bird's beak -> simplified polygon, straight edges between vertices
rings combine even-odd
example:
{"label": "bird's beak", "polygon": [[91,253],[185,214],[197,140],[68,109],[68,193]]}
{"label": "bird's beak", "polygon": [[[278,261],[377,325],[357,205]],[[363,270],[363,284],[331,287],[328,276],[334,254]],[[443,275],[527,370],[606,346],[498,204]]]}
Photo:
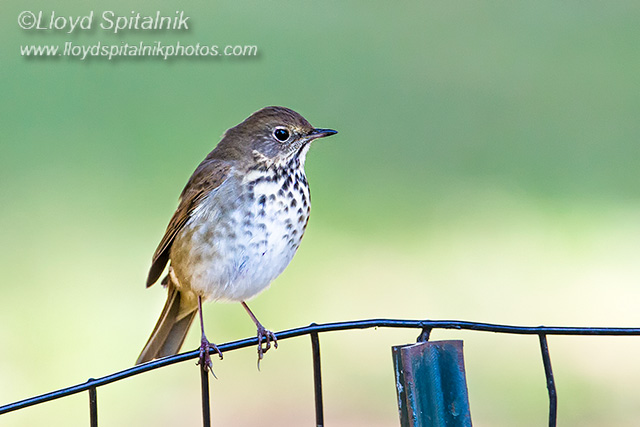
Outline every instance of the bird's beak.
{"label": "bird's beak", "polygon": [[307,136],[307,140],[310,141],[319,138],[330,136],[338,133],[337,131],[330,129],[326,129],[316,128],[311,131]]}

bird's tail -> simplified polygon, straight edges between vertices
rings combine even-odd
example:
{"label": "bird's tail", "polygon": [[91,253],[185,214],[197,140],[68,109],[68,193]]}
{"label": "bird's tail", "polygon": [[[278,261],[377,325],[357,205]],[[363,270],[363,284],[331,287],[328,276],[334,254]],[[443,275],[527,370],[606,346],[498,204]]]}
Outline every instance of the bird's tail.
{"label": "bird's tail", "polygon": [[184,341],[189,328],[192,323],[197,312],[197,296],[191,292],[178,290],[172,282],[168,279],[168,291],[166,303],[150,337],[137,360],[136,365],[150,361],[154,359],[177,354]]}

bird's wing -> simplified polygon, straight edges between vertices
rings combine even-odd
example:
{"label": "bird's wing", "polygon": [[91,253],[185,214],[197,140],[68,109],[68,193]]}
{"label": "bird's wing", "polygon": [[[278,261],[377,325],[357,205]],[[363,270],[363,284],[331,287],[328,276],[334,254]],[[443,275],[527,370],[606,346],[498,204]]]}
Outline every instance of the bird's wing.
{"label": "bird's wing", "polygon": [[168,225],[164,235],[153,256],[152,262],[146,283],[147,287],[153,285],[158,279],[162,273],[169,259],[170,248],[176,236],[190,218],[194,210],[205,197],[212,191],[218,187],[228,178],[231,164],[215,159],[211,159],[207,158],[197,167],[184,189],[180,197],[179,205],[171,219]]}

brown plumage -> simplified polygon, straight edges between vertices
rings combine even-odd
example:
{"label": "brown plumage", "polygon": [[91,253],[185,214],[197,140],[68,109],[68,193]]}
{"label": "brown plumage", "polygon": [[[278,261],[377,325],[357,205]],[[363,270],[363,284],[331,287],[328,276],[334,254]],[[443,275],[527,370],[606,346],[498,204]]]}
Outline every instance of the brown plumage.
{"label": "brown plumage", "polygon": [[[181,194],[178,206],[154,254],[146,285],[151,287],[159,278],[169,263],[168,275],[162,280],[168,291],[167,301],[155,327],[136,364],[177,353],[197,312],[202,316],[201,304],[203,299],[240,301],[258,328],[258,354],[260,360],[272,342],[277,346],[275,335],[263,328],[244,302],[266,288],[287,266],[297,249],[308,220],[309,208],[309,190],[303,168],[310,141],[337,133],[329,129],[315,129],[298,113],[283,107],[267,107],[255,113],[235,127],[228,130],[220,142],[195,170]],[[209,349],[220,353],[215,346],[207,341],[201,321],[201,362],[205,368],[211,368]],[[266,349],[261,345],[266,338]]]}

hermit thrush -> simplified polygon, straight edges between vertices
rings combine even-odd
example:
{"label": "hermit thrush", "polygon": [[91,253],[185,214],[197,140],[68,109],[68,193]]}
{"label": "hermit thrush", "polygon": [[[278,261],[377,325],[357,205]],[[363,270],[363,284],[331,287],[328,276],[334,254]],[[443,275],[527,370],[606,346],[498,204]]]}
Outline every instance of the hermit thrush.
{"label": "hermit thrush", "polygon": [[276,335],[262,326],[244,302],[267,288],[270,284],[289,264],[299,245],[308,221],[310,209],[310,192],[304,169],[306,155],[313,140],[335,134],[335,130],[315,128],[298,113],[283,107],[265,107],[227,131],[219,143],[198,166],[181,193],[179,204],[153,257],[147,281],[147,288],[157,281],[169,262],[168,273],[162,282],[168,289],[167,301],[152,334],[137,360],[136,364],[178,353],[197,311],[200,317],[201,331],[200,363],[206,370],[211,368],[210,350],[222,354],[205,336],[202,312],[202,300],[241,302],[256,325],[258,340],[258,362],[273,343],[277,347]]}

